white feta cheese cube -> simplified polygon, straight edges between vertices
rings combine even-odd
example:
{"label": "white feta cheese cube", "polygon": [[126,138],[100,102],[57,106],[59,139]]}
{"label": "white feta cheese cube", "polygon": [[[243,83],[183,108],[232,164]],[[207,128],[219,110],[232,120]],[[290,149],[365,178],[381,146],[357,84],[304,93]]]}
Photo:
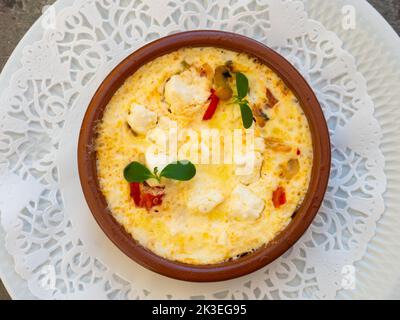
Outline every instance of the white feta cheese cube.
{"label": "white feta cheese cube", "polygon": [[165,100],[170,106],[171,111],[176,114],[183,114],[193,112],[206,103],[210,95],[211,83],[207,77],[201,77],[194,68],[185,71],[180,74],[172,76],[167,82],[165,86]]}
{"label": "white feta cheese cube", "polygon": [[229,201],[229,205],[231,210],[231,214],[236,217],[244,219],[255,219],[259,218],[265,206],[264,201],[252,192],[249,188],[242,185],[238,185],[232,192]]}
{"label": "white feta cheese cube", "polygon": [[263,166],[263,157],[261,153],[257,152],[251,152],[240,156],[235,156],[235,162],[236,166],[235,173],[237,175],[240,182],[246,185],[253,183],[260,179],[262,164]]}
{"label": "white feta cheese cube", "polygon": [[157,123],[157,114],[149,110],[143,106],[138,104],[132,104],[129,114],[127,118],[127,122],[134,132],[140,134],[144,134],[155,127]]}

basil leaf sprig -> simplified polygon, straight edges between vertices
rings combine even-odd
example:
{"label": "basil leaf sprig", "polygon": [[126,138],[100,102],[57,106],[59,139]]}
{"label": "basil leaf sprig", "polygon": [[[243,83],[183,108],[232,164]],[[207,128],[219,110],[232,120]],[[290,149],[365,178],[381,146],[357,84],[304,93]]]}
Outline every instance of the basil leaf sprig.
{"label": "basil leaf sprig", "polygon": [[126,166],[124,170],[124,176],[126,180],[130,183],[136,182],[140,183],[153,178],[160,182],[161,178],[164,177],[170,179],[181,181],[187,181],[192,179],[196,174],[196,168],[191,162],[186,160],[175,162],[169,164],[159,173],[157,166],[152,173],[147,167],[140,163],[135,161]]}
{"label": "basil leaf sprig", "polygon": [[249,83],[248,79],[243,73],[239,72],[237,72],[236,74],[236,78],[237,94],[238,92],[237,98],[238,100],[242,100],[247,96],[249,89]]}
{"label": "basil leaf sprig", "polygon": [[253,123],[253,114],[251,108],[249,107],[249,103],[247,99],[245,99],[249,91],[249,83],[248,79],[243,73],[239,72],[236,73],[236,78],[237,96],[235,96],[235,103],[239,104],[241,112],[242,120],[244,128],[247,129],[251,127]]}
{"label": "basil leaf sprig", "polygon": [[127,181],[131,183],[136,182],[143,182],[149,179],[154,178],[154,174],[146,167],[140,163],[138,162],[132,162],[127,166],[125,167],[124,172],[124,176]]}

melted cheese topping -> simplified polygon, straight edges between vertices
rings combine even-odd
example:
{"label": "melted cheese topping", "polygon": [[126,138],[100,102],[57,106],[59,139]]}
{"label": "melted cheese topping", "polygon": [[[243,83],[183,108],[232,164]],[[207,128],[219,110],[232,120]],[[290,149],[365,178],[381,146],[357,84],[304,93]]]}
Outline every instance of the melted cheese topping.
{"label": "melted cheese topping", "polygon": [[[199,48],[185,48],[158,58],[143,66],[124,83],[111,100],[98,127],[98,135],[96,143],[98,174],[101,189],[115,218],[140,244],[159,255],[168,259],[196,265],[218,263],[256,249],[269,242],[290,223],[292,214],[301,203],[307,191],[311,173],[313,154],[311,136],[307,120],[296,98],[277,75],[266,66],[248,55],[211,47]],[[198,164],[196,177],[187,183],[163,179],[165,195],[162,205],[154,208],[149,212],[145,209],[136,207],[130,196],[129,184],[124,180],[123,171],[126,165],[133,161],[147,162],[149,167],[163,166],[148,155],[149,147],[156,148],[160,154],[165,153],[165,164],[174,158],[165,147],[168,143],[168,137],[158,136],[157,129],[168,128],[170,121],[176,121],[180,129],[189,128],[199,133],[203,129],[218,129],[229,134],[235,129],[243,130],[239,107],[229,101],[221,101],[213,118],[209,121],[201,121],[208,104],[208,93],[212,85],[212,79],[199,73],[203,65],[212,70],[230,60],[235,70],[242,72],[248,77],[250,90],[248,99],[254,114],[256,107],[265,105],[267,87],[279,102],[272,108],[267,108],[268,120],[263,127],[256,123],[253,127],[256,145],[254,156],[240,155],[236,164]],[[272,193],[280,186],[285,189],[287,203],[277,208],[272,203]],[[282,172],[290,159],[297,159],[300,170],[289,178]],[[250,159],[254,161],[254,170],[245,175],[237,175],[237,170]],[[201,142],[197,147],[200,155],[207,154],[207,143]],[[188,137],[179,136],[178,143],[180,148],[188,141]],[[131,114],[142,112],[134,120]],[[157,124],[155,129],[154,118],[157,114]],[[230,84],[235,88],[233,76]]]}

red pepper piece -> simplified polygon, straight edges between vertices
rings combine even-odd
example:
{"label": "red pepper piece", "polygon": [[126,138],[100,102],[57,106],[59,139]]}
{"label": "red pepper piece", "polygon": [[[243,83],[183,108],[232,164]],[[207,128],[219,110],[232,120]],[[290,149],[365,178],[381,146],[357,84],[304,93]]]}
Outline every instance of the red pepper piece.
{"label": "red pepper piece", "polygon": [[160,187],[150,187],[146,185],[143,185],[139,183],[130,183],[130,194],[136,206],[141,208],[145,208],[148,210],[155,206],[161,205],[164,195],[164,188]]}
{"label": "red pepper piece", "polygon": [[165,194],[164,192],[164,188],[160,187],[152,187],[145,185],[142,190],[142,196],[141,207],[143,207],[149,210],[153,207],[156,206],[161,205],[162,203],[163,198]]}
{"label": "red pepper piece", "polygon": [[299,157],[301,154],[301,150],[299,149],[298,148],[296,153]]}
{"label": "red pepper piece", "polygon": [[215,93],[215,91],[213,88],[211,91],[210,99],[209,97],[210,103],[203,117],[203,120],[210,120],[213,116],[214,115],[218,105],[220,99],[219,98]]}
{"label": "red pepper piece", "polygon": [[136,206],[140,206],[141,202],[141,196],[140,183],[133,182],[135,183],[130,183],[130,195],[131,197],[134,201]]}
{"label": "red pepper piece", "polygon": [[165,195],[160,195],[144,194],[142,198],[142,205],[140,205],[148,210],[155,206],[161,205],[163,196]]}
{"label": "red pepper piece", "polygon": [[273,193],[272,197],[272,201],[274,205],[275,208],[278,208],[286,203],[286,198],[285,189],[282,187],[278,187]]}

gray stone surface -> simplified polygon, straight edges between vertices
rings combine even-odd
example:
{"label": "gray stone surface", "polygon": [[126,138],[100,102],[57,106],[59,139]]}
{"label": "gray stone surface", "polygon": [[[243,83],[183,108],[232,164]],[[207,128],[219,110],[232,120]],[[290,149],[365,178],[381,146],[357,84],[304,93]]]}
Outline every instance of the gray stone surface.
{"label": "gray stone surface", "polygon": [[44,6],[55,2],[55,0],[0,0],[0,28],[1,32],[0,39],[0,71],[2,69],[16,45],[30,27],[37,19],[41,15],[42,9]]}
{"label": "gray stone surface", "polygon": [[400,33],[400,0],[368,0],[368,2],[376,8],[385,18],[392,26],[399,35]]}
{"label": "gray stone surface", "polygon": [[[40,15],[44,6],[55,2],[55,0],[0,0],[0,28],[1,32],[0,37],[0,72],[13,50],[20,40],[30,27]],[[368,0],[388,21],[400,35],[400,0]],[[10,299],[0,280],[0,300]]]}

